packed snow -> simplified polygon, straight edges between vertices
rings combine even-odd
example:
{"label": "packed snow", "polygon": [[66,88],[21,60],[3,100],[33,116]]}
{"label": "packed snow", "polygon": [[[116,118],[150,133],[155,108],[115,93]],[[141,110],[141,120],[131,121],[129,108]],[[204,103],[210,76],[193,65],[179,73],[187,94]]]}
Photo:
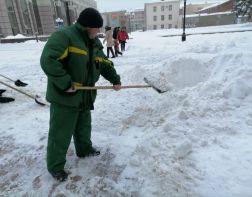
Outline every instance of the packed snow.
{"label": "packed snow", "polygon": [[[252,79],[252,39],[251,32],[246,32],[187,36],[187,42],[181,42],[181,37],[160,37],[181,32],[173,29],[131,33],[123,55],[113,60],[116,68],[121,77],[123,85],[144,85],[143,77],[150,79],[158,86],[168,88],[167,92],[160,94],[151,88],[135,89],[125,89],[117,92],[112,90],[99,90],[95,105],[95,109],[92,113],[93,121],[92,139],[94,146],[102,151],[100,156],[81,159],[76,157],[72,141],[67,156],[67,161],[65,169],[71,174],[66,182],[59,183],[48,174],[45,163],[49,116],[49,107],[36,104],[32,99],[0,84],[0,89],[6,88],[7,92],[2,95],[16,98],[14,102],[0,105],[0,196],[53,196],[118,197],[122,196],[143,197],[214,197],[248,197],[252,196]],[[45,42],[28,41],[20,44],[0,44],[0,73],[15,80],[19,79],[29,85],[20,89],[31,94],[45,97],[47,79],[40,67],[39,59]],[[191,33],[216,31],[251,30],[252,24],[245,24],[191,29],[185,30]],[[108,82],[101,78],[97,85],[108,85]],[[13,86],[12,82],[1,77],[0,80]]]}
{"label": "packed snow", "polygon": [[7,39],[12,39],[23,38],[27,38],[27,37],[21,34],[18,34],[14,36],[10,36],[4,37]]}

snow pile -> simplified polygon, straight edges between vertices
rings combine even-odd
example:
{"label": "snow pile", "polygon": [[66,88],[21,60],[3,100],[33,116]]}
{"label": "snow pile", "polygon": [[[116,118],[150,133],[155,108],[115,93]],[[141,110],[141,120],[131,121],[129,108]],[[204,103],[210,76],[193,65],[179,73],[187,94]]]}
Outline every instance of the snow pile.
{"label": "snow pile", "polygon": [[14,39],[23,38],[27,38],[27,37],[21,34],[18,34],[14,36],[8,36],[4,38],[6,39]]}
{"label": "snow pile", "polygon": [[[16,98],[15,102],[0,106],[1,112],[0,151],[0,194],[4,196],[31,196],[35,195],[48,196],[116,196],[152,197],[157,196],[202,196],[206,197],[219,196],[251,196],[252,169],[251,165],[252,151],[251,143],[252,137],[252,112],[251,108],[252,94],[252,63],[252,39],[249,32],[227,34],[221,34],[188,36],[186,42],[181,43],[181,37],[160,37],[160,34],[173,33],[179,30],[162,30],[164,31],[137,32],[131,35],[134,39],[128,41],[124,55],[113,60],[116,68],[121,76],[123,85],[144,84],[144,76],[160,88],[169,88],[167,92],[160,94],[151,88],[147,89],[126,89],[118,92],[106,90],[99,91],[94,111],[92,112],[93,122],[92,142],[102,150],[102,155],[92,158],[82,159],[76,158],[73,143],[68,150],[66,169],[71,173],[67,182],[60,184],[53,180],[46,170],[45,160],[49,114],[49,108],[36,105],[32,100],[11,90],[7,91],[6,96],[12,96]],[[23,90],[45,96],[46,78],[39,66],[39,57],[44,43],[27,43],[0,45],[0,52],[2,59],[0,66],[2,73],[30,84]],[[251,24],[191,29],[196,32],[237,29],[241,30],[251,28]],[[105,80],[101,79],[98,84],[103,85],[108,84]],[[20,54],[15,52],[25,48]]]}

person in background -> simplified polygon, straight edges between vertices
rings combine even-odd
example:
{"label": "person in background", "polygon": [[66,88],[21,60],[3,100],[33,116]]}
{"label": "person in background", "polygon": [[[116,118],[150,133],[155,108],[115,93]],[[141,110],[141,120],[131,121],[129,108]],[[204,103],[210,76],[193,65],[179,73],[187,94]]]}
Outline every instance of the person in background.
{"label": "person in background", "polygon": [[71,141],[72,135],[74,142],[76,155],[80,158],[99,155],[101,152],[93,147],[91,139],[91,114],[90,110],[94,110],[94,104],[97,92],[96,90],[89,90],[77,91],[74,87],[82,85],[85,86],[94,86],[101,75],[111,83],[113,84],[114,90],[121,90],[121,85],[120,76],[117,74],[112,61],[108,60],[104,53],[102,44],[97,36],[103,24],[103,20],[101,14],[95,9],[91,8],[87,8],[80,13],[76,23],[53,33],[47,42],[43,50],[40,61],[43,70],[47,76],[48,80],[46,98],[50,103],[50,116],[48,140],[47,151],[47,168],[50,174],[56,179],[61,182],[67,180],[68,174],[64,169],[67,151]]}
{"label": "person in background", "polygon": [[117,39],[118,39],[120,44],[121,44],[121,51],[125,51],[126,40],[130,38],[129,37],[126,31],[126,27],[122,27],[120,31],[118,32]]}
{"label": "person in background", "polygon": [[113,31],[113,39],[117,39],[118,32],[120,31],[120,27],[115,27]]}
{"label": "person in background", "polygon": [[115,54],[117,57],[119,53],[121,56],[122,54],[122,52],[120,52],[119,47],[119,42],[117,38],[117,36],[120,30],[120,27],[115,27],[113,31],[114,46]]}
{"label": "person in background", "polygon": [[119,51],[119,41],[116,39],[114,39],[114,45],[115,55],[117,58],[118,54],[123,55],[122,52]]}
{"label": "person in background", "polygon": [[109,58],[110,51],[112,54],[112,58],[115,58],[115,56],[112,46],[113,48],[113,43],[112,32],[111,27],[106,26],[105,28],[106,34],[105,32],[105,37],[103,41],[103,45],[106,41],[107,51],[107,58]]}

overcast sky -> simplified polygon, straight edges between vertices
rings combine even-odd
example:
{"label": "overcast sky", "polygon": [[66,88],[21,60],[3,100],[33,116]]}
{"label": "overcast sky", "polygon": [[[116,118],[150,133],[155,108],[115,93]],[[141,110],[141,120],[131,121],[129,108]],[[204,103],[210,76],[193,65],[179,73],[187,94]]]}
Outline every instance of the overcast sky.
{"label": "overcast sky", "polygon": [[[128,11],[140,8],[143,9],[144,7],[144,3],[155,2],[159,1],[157,0],[96,0],[97,2],[98,9],[100,12],[113,11],[124,10],[128,10]],[[187,3],[192,3],[197,2],[195,3],[204,2],[212,3],[224,1],[226,0],[187,0]],[[183,0],[182,1],[183,3]]]}

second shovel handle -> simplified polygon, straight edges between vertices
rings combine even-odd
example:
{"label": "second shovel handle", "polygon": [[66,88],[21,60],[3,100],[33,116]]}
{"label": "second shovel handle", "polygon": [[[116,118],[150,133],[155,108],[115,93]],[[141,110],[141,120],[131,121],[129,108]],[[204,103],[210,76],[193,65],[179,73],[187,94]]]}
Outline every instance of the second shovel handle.
{"label": "second shovel handle", "polygon": [[[91,90],[106,89],[114,89],[114,87],[112,86],[93,86],[95,87],[87,86],[74,86],[74,89],[77,90]],[[121,89],[138,88],[148,88],[152,86],[148,85],[129,85],[127,86],[121,86]]]}

